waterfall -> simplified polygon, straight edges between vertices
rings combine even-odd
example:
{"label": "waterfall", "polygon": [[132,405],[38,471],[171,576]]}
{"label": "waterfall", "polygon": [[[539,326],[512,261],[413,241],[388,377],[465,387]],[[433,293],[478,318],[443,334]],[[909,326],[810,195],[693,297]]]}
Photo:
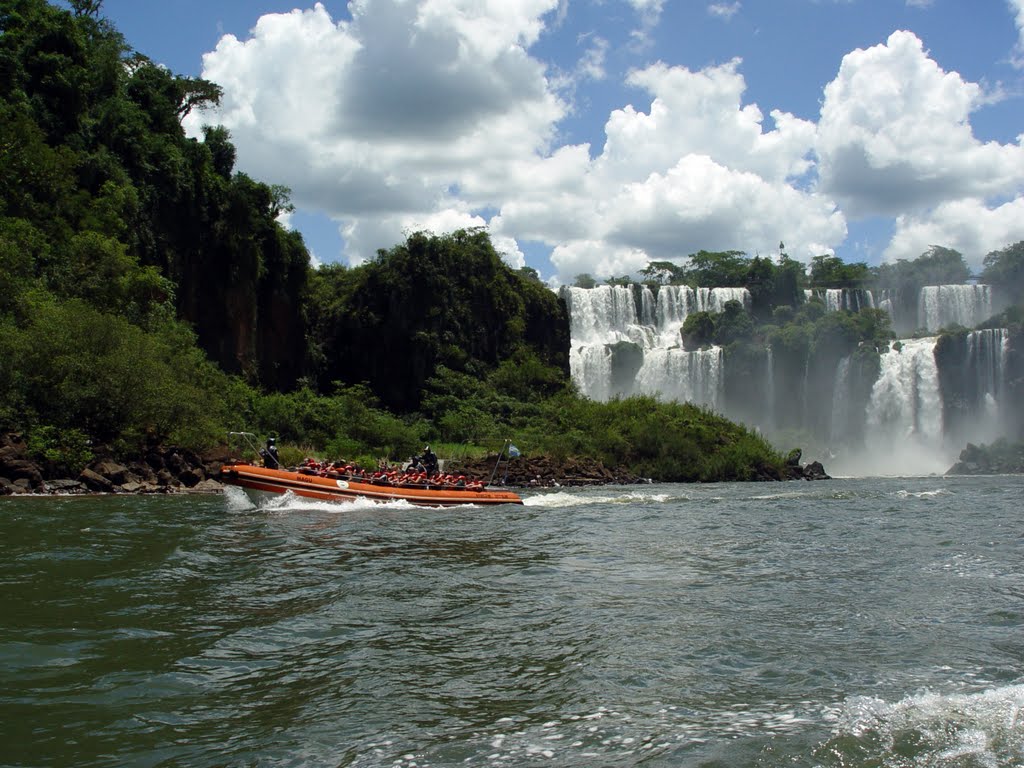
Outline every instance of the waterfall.
{"label": "waterfall", "polygon": [[688,352],[678,349],[667,349],[657,348],[645,351],[644,362],[636,377],[636,389],[638,393],[659,395],[666,399],[693,403],[717,409],[720,403],[722,383],[722,349],[717,346],[707,350]]}
{"label": "waterfall", "polygon": [[973,396],[974,424],[967,437],[974,441],[988,441],[999,435],[1001,430],[1000,403],[1004,380],[1005,359],[1008,351],[1009,338],[1005,329],[987,329],[970,332],[967,336],[966,358],[964,362],[965,371],[973,372]]}
{"label": "waterfall", "polygon": [[[689,352],[682,347],[681,329],[687,317],[697,311],[721,312],[732,299],[750,307],[750,293],[736,288],[693,289],[686,286],[602,286],[594,289],[562,288],[562,294],[569,308],[571,329],[570,370],[582,394],[599,401],[640,393],[707,406],[764,431],[770,437],[792,439],[793,430],[802,430],[806,458],[822,458],[838,474],[944,473],[967,441],[987,442],[1006,432],[1009,333],[1003,329],[981,330],[944,337],[937,359],[935,337],[898,341],[876,360],[869,348],[841,359],[833,351],[809,349],[806,358],[796,346],[745,348],[727,359],[739,368],[726,371],[726,352],[719,347]],[[981,286],[933,286],[923,301],[929,305],[969,295],[978,306],[985,306],[988,288]],[[835,306],[849,306],[858,292],[823,294]],[[878,293],[879,303],[894,302],[894,295]],[[874,302],[865,291],[855,301]]]}
{"label": "waterfall", "polygon": [[573,347],[570,352],[570,375],[583,393],[595,400],[606,401],[611,398],[611,377],[612,371],[611,354],[605,345]]}
{"label": "waterfall", "polygon": [[851,394],[849,376],[851,360],[850,356],[845,356],[840,361],[837,367],[832,400],[832,410],[830,432],[830,445],[835,445],[843,441],[849,429],[850,417],[850,398]]}
{"label": "waterfall", "polygon": [[920,290],[918,304],[918,326],[932,332],[953,324],[971,328],[983,322],[992,316],[993,312],[991,289],[988,285],[968,285],[955,285],[924,286]]}
{"label": "waterfall", "polygon": [[564,288],[562,294],[569,310],[571,334],[572,339],[587,344],[598,344],[632,339],[639,327],[635,305],[631,288],[623,286],[601,286],[594,289]]}
{"label": "waterfall", "polygon": [[965,367],[976,372],[977,391],[982,397],[997,401],[1001,393],[1003,378],[1003,371],[1008,348],[1009,338],[1005,329],[987,329],[968,333],[967,339],[967,357]]}
{"label": "waterfall", "polygon": [[839,289],[804,289],[805,302],[815,297],[822,300],[825,305],[827,312],[847,311],[858,312],[862,309],[875,307],[875,300],[871,290],[857,289],[843,288]]}
{"label": "waterfall", "polygon": [[[714,408],[720,406],[722,389],[722,350],[718,348],[690,352],[682,349],[680,331],[688,315],[698,311],[723,312],[727,302],[736,300],[749,310],[751,299],[746,288],[691,288],[687,286],[660,286],[656,294],[649,287],[601,286],[591,289],[564,287],[561,293],[569,309],[571,334],[570,366],[572,377],[584,395],[602,401],[620,394],[644,393],[657,394],[667,399],[694,402]],[[624,342],[631,346],[632,352],[620,354]]]}
{"label": "waterfall", "polygon": [[934,354],[935,336],[893,343],[893,348],[882,356],[880,374],[872,389],[866,415],[869,473],[890,474],[896,471],[917,474],[945,471],[951,462],[951,457],[943,447],[943,411],[938,372]]}

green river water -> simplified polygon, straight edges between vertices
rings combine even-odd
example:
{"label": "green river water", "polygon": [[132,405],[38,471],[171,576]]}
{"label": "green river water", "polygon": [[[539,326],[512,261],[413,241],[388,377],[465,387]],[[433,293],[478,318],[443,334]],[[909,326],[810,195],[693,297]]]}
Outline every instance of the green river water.
{"label": "green river water", "polygon": [[850,766],[1024,766],[1024,477],[852,479],[813,483],[635,486],[529,493],[523,507],[422,509],[403,504],[330,505],[287,499],[253,508],[243,496],[0,498],[0,766]]}

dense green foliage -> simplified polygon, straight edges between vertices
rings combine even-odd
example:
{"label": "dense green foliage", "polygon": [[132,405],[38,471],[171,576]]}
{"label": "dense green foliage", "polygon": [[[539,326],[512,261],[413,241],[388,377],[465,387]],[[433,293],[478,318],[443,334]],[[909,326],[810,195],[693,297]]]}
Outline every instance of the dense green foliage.
{"label": "dense green foliage", "polygon": [[993,286],[1003,304],[1020,307],[1024,307],[1024,241],[987,254],[983,262],[984,269],[981,276],[981,280]]}
{"label": "dense green foliage", "polygon": [[275,219],[287,205],[287,192],[233,173],[234,150],[224,129],[208,129],[205,143],[186,138],[180,120],[193,109],[220,100],[220,88],[211,82],[177,76],[130,50],[120,34],[97,15],[100,3],[78,3],[74,14],[39,0],[0,1],[0,267],[1,311],[12,312],[18,296],[28,290],[47,292],[58,301],[81,299],[116,320],[125,320],[159,337],[164,320],[176,316],[193,328],[200,346],[226,371],[244,372],[252,383],[289,388],[303,372],[304,332],[300,307],[308,271],[308,255],[298,234],[284,230]]}
{"label": "dense green foliage", "polygon": [[565,304],[541,283],[523,277],[504,265],[485,232],[477,229],[438,237],[416,232],[403,244],[379,253],[374,261],[351,270],[340,266],[324,267],[315,274],[310,312],[312,336],[318,346],[320,381],[354,384],[365,382],[391,408],[405,412],[418,408],[422,390],[439,366],[479,376],[510,360],[552,385],[542,395],[560,387],[568,373],[569,328]]}

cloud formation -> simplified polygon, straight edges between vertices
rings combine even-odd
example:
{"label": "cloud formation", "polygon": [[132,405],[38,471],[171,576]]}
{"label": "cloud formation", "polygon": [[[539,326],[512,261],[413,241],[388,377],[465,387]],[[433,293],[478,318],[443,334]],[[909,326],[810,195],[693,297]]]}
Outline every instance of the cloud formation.
{"label": "cloud formation", "polygon": [[[522,242],[546,244],[556,280],[567,281],[582,271],[601,276],[634,272],[653,259],[680,259],[701,247],[773,254],[780,239],[798,259],[833,251],[847,238],[847,216],[886,215],[898,221],[889,259],[938,242],[956,247],[952,221],[988,222],[990,231],[1013,235],[1024,173],[1022,145],[979,141],[972,134],[969,116],[992,98],[979,86],[941,69],[912,32],[894,32],[885,43],[843,56],[835,79],[825,87],[818,123],[744,101],[746,86],[740,58],[694,70],[659,62],[630,71],[623,83],[641,98],[607,112],[602,146],[557,143],[561,126],[576,108],[570,101],[577,83],[606,79],[609,42],[598,35],[581,38],[577,66],[560,76],[529,51],[567,11],[562,0],[352,0],[349,20],[334,21],[324,6],[263,16],[245,41],[226,35],[204,59],[203,75],[224,87],[223,103],[215,113],[188,116],[187,130],[199,136],[201,122],[219,122],[231,130],[242,169],[292,188],[297,207],[324,212],[338,222],[348,261],[357,262],[399,241],[409,230],[485,226],[513,266],[525,264]],[[661,0],[627,0],[643,24],[662,13]],[[726,16],[739,3],[715,3]]]}
{"label": "cloud formation", "polygon": [[1021,146],[979,141],[973,136],[969,116],[987,99],[979,85],[963,81],[956,72],[943,72],[924,50],[922,43],[912,32],[895,31],[884,44],[848,53],[843,59],[837,78],[827,85],[818,130],[819,173],[822,192],[835,196],[850,215],[892,215],[927,209],[948,200],[963,197],[986,197],[1016,192],[1024,179],[1024,150]]}

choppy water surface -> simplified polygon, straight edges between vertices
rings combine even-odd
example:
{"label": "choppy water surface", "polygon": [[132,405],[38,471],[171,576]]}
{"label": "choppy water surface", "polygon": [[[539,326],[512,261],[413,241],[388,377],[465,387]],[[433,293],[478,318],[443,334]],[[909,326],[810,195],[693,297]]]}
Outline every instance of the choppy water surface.
{"label": "choppy water surface", "polygon": [[656,766],[1014,766],[1024,762],[1024,480],[1005,478],[848,480],[808,483],[609,488],[533,493],[524,507],[430,510],[403,505],[330,505],[288,500],[271,508],[252,508],[241,496],[0,500],[0,765]]}

